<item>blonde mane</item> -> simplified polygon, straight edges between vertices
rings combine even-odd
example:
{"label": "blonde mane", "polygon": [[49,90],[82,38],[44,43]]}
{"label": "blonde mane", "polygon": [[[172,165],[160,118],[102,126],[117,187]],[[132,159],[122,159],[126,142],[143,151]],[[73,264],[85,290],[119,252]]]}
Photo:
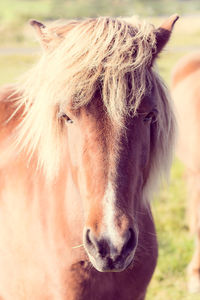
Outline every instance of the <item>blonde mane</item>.
{"label": "blonde mane", "polygon": [[17,101],[17,109],[24,106],[24,118],[17,130],[16,146],[21,149],[27,148],[30,158],[37,149],[39,166],[45,169],[47,176],[51,178],[58,173],[63,155],[63,136],[62,129],[57,116],[60,107],[66,107],[70,104],[75,109],[88,104],[92,100],[97,88],[101,91],[102,100],[109,116],[120,124],[123,116],[131,112],[135,115],[144,95],[151,94],[152,86],[157,89],[157,105],[160,113],[157,125],[156,142],[152,159],[149,182],[155,177],[161,176],[159,170],[165,169],[170,159],[174,132],[174,118],[165,89],[155,70],[151,67],[153,56],[156,51],[156,41],[155,28],[151,25],[134,18],[128,19],[100,17],[96,19],[88,19],[80,21],[71,21],[64,23],[53,23],[49,29],[46,39],[48,43],[48,50],[44,52],[39,62],[25,75],[17,86],[17,92],[22,95]]}

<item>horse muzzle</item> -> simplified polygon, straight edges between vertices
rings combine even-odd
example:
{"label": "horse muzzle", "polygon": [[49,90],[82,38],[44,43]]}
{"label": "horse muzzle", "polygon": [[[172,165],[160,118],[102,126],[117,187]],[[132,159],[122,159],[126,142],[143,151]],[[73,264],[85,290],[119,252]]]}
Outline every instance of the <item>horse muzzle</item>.
{"label": "horse muzzle", "polygon": [[84,234],[84,245],[85,249],[94,268],[101,272],[120,272],[126,269],[130,265],[133,260],[138,241],[138,234],[134,229],[130,228],[123,234],[123,236],[119,238],[119,243],[113,243],[111,238],[104,234],[97,238],[91,229],[85,229]]}

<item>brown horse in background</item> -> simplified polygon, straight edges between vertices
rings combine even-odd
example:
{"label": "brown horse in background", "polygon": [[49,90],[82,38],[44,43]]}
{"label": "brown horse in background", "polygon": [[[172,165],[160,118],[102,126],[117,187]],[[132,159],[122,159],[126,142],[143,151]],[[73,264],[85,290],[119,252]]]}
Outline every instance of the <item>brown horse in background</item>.
{"label": "brown horse in background", "polygon": [[173,73],[172,86],[172,93],[175,103],[177,111],[177,117],[179,126],[180,136],[178,144],[178,150],[177,152],[179,157],[186,167],[186,176],[188,188],[189,206],[189,222],[191,231],[196,237],[196,248],[191,262],[188,268],[189,286],[189,290],[192,292],[200,292],[200,146],[199,148],[200,142],[200,52],[194,52],[182,58],[177,65]]}
{"label": "brown horse in background", "polygon": [[168,41],[174,24],[179,17],[173,16],[157,29],[151,25],[134,18],[129,20],[105,18],[89,19],[81,21],[69,21],[64,24],[55,22],[48,28],[35,20],[31,22],[43,47],[43,55],[34,68],[23,77],[19,83],[2,88],[0,92],[0,282],[0,298],[4,300],[51,300],[93,300],[98,299],[143,300],[157,261],[157,240],[149,203],[152,192],[162,174],[166,172],[170,166],[175,132],[174,117],[167,92],[154,67],[154,62],[158,54]]}

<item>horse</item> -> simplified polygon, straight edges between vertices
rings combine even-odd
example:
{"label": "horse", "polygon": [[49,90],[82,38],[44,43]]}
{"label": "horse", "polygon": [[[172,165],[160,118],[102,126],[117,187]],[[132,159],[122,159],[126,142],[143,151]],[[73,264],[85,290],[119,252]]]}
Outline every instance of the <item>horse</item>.
{"label": "horse", "polygon": [[191,232],[196,238],[196,248],[192,259],[188,267],[188,287],[190,292],[200,292],[200,187],[199,183],[200,173],[199,140],[200,134],[200,123],[199,119],[200,99],[200,51],[196,51],[185,55],[187,56],[182,57],[175,67],[172,76],[172,94],[177,112],[177,117],[179,128],[179,139],[177,145],[177,154],[179,158],[185,166],[186,170],[186,178],[188,193],[188,211],[189,227]]}
{"label": "horse", "polygon": [[160,178],[166,175],[170,166],[175,134],[175,119],[168,92],[154,67],[156,58],[169,39],[178,15],[173,15],[157,28],[134,17],[130,19],[103,17],[80,20],[55,21],[47,26],[35,20],[30,21],[42,48],[41,57],[33,67],[15,83],[1,88],[0,93],[0,270],[0,298],[4,300],[40,299],[73,300],[93,300],[110,299],[143,300],[157,261],[158,249],[155,228],[150,207],[150,200]]}

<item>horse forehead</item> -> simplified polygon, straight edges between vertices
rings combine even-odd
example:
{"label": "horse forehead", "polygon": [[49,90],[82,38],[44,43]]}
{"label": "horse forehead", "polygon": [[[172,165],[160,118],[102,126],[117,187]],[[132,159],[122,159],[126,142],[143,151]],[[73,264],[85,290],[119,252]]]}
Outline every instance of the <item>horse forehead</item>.
{"label": "horse forehead", "polygon": [[[108,139],[111,144],[114,140],[116,144],[120,144],[125,136],[127,140],[131,133],[134,129],[132,127],[137,128],[138,132],[141,130],[140,126],[137,126],[137,122],[133,124],[131,120],[135,116],[131,117],[128,110],[125,114],[121,116],[119,114],[119,119],[115,120],[111,117],[109,115],[101,99],[94,99],[88,105],[84,106],[79,110],[79,114],[84,123],[84,127],[86,131],[93,132],[95,135],[102,136],[102,139]],[[147,95],[142,99],[137,112],[148,113],[153,109],[157,107],[156,96],[156,92],[153,87],[151,94]]]}
{"label": "horse forehead", "polygon": [[80,117],[85,126],[90,129],[91,128],[95,132],[99,134],[103,134],[104,136],[108,136],[112,137],[115,134],[119,134],[122,130],[124,126],[123,126],[122,122],[119,122],[119,120],[115,120],[110,117],[103,103],[96,103],[95,100],[93,104],[92,101],[90,104],[86,106],[81,108]]}

